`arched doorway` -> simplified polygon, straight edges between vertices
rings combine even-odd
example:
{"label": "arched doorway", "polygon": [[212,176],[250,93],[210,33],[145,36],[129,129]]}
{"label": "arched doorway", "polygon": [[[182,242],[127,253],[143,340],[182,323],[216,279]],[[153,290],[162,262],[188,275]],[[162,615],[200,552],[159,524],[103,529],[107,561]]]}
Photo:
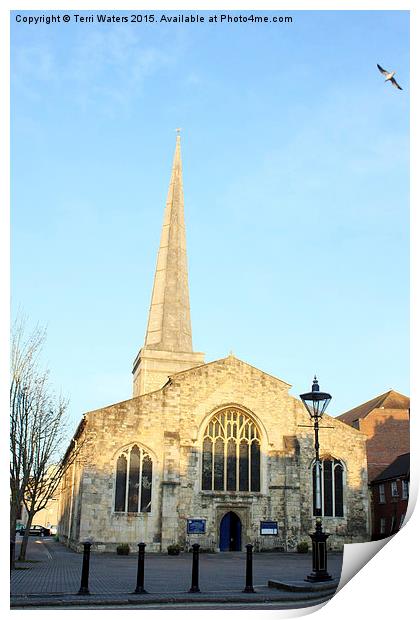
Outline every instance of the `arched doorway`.
{"label": "arched doorway", "polygon": [[220,551],[241,551],[241,535],[242,525],[239,516],[231,511],[225,514],[220,523],[220,540],[219,545]]}

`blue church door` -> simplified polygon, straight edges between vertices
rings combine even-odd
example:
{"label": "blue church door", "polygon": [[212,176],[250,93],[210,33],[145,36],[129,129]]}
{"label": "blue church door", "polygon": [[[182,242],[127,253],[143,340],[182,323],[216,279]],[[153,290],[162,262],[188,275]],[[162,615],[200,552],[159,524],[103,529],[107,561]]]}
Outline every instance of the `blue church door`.
{"label": "blue church door", "polygon": [[225,514],[220,523],[220,541],[219,545],[220,551],[241,551],[241,521],[237,514],[231,511]]}

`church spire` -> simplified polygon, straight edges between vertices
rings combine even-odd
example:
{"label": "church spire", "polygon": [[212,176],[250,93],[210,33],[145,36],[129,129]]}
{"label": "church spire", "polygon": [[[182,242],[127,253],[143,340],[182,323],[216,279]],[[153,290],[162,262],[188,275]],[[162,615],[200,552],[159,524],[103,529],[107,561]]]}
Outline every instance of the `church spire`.
{"label": "church spire", "polygon": [[203,353],[193,353],[190,312],[184,212],[184,202],[180,134],[178,128],[171,176],[167,198],[156,268],[151,302],[144,346],[140,351],[134,363],[134,397],[161,387],[166,383],[169,375],[204,363]]}
{"label": "church spire", "polygon": [[189,297],[186,245],[184,213],[184,202],[180,135],[178,129],[171,176],[167,198],[156,269],[148,323],[145,341],[145,348],[150,349],[183,352],[192,352],[192,342]]}

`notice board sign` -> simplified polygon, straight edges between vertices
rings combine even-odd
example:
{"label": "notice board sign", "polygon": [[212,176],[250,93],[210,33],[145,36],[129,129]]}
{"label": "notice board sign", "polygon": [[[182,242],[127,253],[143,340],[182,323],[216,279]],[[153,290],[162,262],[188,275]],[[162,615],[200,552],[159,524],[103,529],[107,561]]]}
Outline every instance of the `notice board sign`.
{"label": "notice board sign", "polygon": [[278,535],[278,522],[276,521],[261,521],[260,524],[260,534],[263,535]]}
{"label": "notice board sign", "polygon": [[190,534],[204,534],[205,532],[206,519],[187,519],[187,533]]}

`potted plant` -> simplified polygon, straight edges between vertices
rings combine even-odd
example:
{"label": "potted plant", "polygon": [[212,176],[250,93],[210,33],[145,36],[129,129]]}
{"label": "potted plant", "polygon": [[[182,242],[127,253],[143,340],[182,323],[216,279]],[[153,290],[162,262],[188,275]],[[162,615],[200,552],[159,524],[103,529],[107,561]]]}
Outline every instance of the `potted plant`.
{"label": "potted plant", "polygon": [[168,556],[169,555],[179,555],[181,550],[181,547],[177,544],[172,544],[167,547]]}
{"label": "potted plant", "polygon": [[297,549],[296,549],[298,553],[307,553],[309,549],[308,542],[306,541],[300,541],[297,545]]}
{"label": "potted plant", "polygon": [[130,551],[129,545],[126,543],[121,543],[123,544],[119,544],[116,549],[118,555],[128,555]]}

